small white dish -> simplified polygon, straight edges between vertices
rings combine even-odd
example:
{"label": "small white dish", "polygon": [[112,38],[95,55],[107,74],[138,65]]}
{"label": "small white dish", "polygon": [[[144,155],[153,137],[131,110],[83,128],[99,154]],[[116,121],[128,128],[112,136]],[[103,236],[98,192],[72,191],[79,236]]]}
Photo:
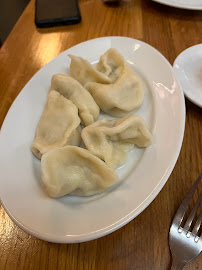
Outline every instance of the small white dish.
{"label": "small white dish", "polygon": [[166,5],[173,7],[185,9],[196,10],[202,10],[202,1],[200,0],[153,0],[153,1]]}
{"label": "small white dish", "polygon": [[[12,105],[3,123],[0,135],[0,196],[2,204],[13,221],[25,231],[41,239],[53,242],[68,243],[81,242],[95,239],[115,231],[130,221],[143,211],[155,198],[166,182],[174,167],[180,152],[184,133],[185,119],[185,109],[184,96],[180,86],[175,77],[172,66],[156,49],[141,41],[130,38],[120,37],[104,37],[81,43],[69,49],[58,56],[36,73],[20,93]],[[35,135],[36,129],[44,107],[51,80],[51,76],[56,73],[68,74],[70,62],[67,55],[72,54],[84,57],[92,63],[96,63],[101,55],[110,48],[116,48],[124,57],[127,65],[144,79],[145,97],[144,103],[136,113],[144,118],[148,124],[153,136],[151,145],[145,149],[134,148],[130,153],[126,164],[117,170],[119,181],[105,192],[101,194],[84,198],[71,196],[65,196],[58,199],[50,198],[43,189],[40,174],[40,161],[30,152],[30,147]]]}
{"label": "small white dish", "polygon": [[195,104],[200,107],[202,107],[202,44],[198,44],[187,49],[180,53],[175,60],[173,65],[174,71],[182,87],[184,93],[187,98]]}

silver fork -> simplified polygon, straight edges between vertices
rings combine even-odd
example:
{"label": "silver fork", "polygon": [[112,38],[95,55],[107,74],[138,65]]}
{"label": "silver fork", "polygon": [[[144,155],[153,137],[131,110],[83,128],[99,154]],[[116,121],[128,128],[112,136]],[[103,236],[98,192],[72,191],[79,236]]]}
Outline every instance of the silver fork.
{"label": "silver fork", "polygon": [[201,211],[192,231],[189,230],[197,210],[200,205],[202,199],[202,195],[201,193],[185,224],[183,228],[180,226],[184,217],[185,213],[194,194],[202,178],[202,173],[197,179],[188,192],[182,203],[179,208],[174,218],[172,225],[170,229],[169,239],[169,243],[173,261],[172,264],[171,270],[181,270],[188,263],[193,260],[201,253],[202,249],[202,236],[197,236],[197,232],[199,231],[201,225],[202,217],[202,211]]}

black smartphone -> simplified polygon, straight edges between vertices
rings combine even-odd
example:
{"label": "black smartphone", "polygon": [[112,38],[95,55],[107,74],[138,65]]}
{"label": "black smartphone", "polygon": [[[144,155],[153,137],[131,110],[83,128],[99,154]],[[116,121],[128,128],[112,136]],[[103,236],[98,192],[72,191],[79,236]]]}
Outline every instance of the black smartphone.
{"label": "black smartphone", "polygon": [[36,0],[35,13],[35,23],[37,27],[41,28],[59,26],[79,23],[81,21],[81,17],[79,8],[78,4],[78,0]]}

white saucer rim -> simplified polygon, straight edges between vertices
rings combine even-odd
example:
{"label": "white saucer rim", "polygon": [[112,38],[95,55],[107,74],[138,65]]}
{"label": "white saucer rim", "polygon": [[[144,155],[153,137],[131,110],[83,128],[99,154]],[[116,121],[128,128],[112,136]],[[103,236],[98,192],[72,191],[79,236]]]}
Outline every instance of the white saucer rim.
{"label": "white saucer rim", "polygon": [[[179,59],[183,57],[183,53],[184,54],[188,51],[192,50],[194,48],[198,47],[202,47],[202,43],[198,43],[200,44],[196,44],[189,47],[184,50],[179,54],[178,55],[175,59],[173,63],[173,69],[175,74],[177,78],[179,83],[180,83],[180,79],[178,77],[177,73],[175,71],[176,66],[178,66],[177,64],[179,60]],[[202,108],[202,103],[198,102],[199,101],[195,99],[188,95],[188,93],[184,90],[182,86],[181,87],[182,89],[184,94],[189,101],[190,101],[197,106],[201,108]]]}
{"label": "white saucer rim", "polygon": [[195,5],[197,6],[192,5],[194,6],[186,6],[186,3],[185,5],[183,4],[177,4],[170,2],[172,3],[167,2],[167,0],[166,0],[163,2],[160,0],[151,0],[153,1],[160,4],[175,8],[189,10],[193,10],[198,11],[202,10],[202,4],[201,6]]}

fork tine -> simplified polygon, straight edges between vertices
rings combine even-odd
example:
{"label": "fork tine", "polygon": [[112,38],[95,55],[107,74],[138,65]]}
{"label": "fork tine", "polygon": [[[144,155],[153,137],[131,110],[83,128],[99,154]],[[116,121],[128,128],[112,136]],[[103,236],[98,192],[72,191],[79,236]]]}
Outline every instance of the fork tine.
{"label": "fork tine", "polygon": [[196,212],[201,202],[202,198],[202,194],[199,195],[201,196],[199,196],[197,201],[188,218],[184,226],[184,232],[187,233],[191,225]]}
{"label": "fork tine", "polygon": [[196,222],[192,231],[192,235],[195,236],[196,236],[198,231],[199,231],[201,225],[202,217],[202,211],[201,211],[199,216]]}
{"label": "fork tine", "polygon": [[200,182],[202,178],[202,174],[200,174],[200,175],[192,186],[188,192],[186,197],[184,199],[181,205],[177,211],[177,212],[173,220],[173,224],[174,224],[179,227],[180,227],[180,225],[183,219],[184,215],[191,200],[194,194],[196,189]]}

